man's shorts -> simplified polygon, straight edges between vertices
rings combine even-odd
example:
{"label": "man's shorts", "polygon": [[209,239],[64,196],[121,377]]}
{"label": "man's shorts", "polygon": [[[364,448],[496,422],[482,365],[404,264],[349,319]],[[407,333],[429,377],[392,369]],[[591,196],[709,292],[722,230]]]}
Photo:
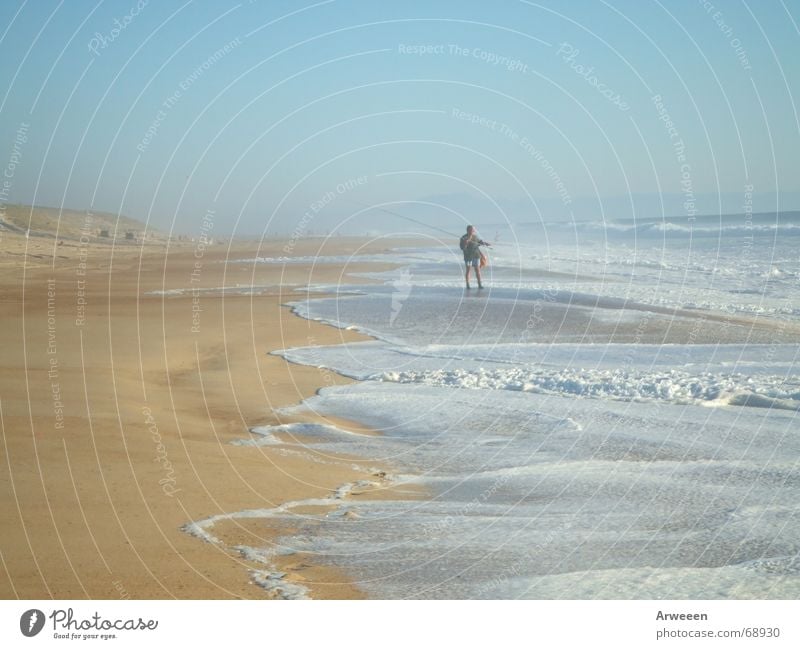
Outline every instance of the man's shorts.
{"label": "man's shorts", "polygon": [[465,260],[465,265],[467,268],[470,266],[477,268],[479,267],[480,259],[480,257],[476,257],[471,260]]}

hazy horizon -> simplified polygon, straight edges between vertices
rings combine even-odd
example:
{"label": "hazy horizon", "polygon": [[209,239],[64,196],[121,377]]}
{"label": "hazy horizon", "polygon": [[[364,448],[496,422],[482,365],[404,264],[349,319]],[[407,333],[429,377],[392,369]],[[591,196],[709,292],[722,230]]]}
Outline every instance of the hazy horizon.
{"label": "hazy horizon", "polygon": [[0,206],[18,203],[125,214],[161,230],[195,236],[210,217],[219,235],[408,229],[388,214],[363,209],[365,205],[388,205],[446,228],[469,222],[608,220],[800,210],[800,123],[793,93],[800,78],[796,49],[799,13],[785,3],[752,6],[734,3],[652,2],[501,3],[413,2],[391,5],[352,1],[158,4],[142,0],[123,0],[82,8],[55,3],[4,3],[0,47],[6,64],[0,74],[8,89],[0,102],[0,161],[5,167]]}

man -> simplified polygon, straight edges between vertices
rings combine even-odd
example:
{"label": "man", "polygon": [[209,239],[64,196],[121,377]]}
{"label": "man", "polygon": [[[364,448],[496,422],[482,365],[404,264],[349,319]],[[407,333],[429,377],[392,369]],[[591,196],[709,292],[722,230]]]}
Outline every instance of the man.
{"label": "man", "polygon": [[481,278],[480,268],[481,254],[479,248],[480,245],[490,246],[490,244],[478,238],[473,225],[467,225],[466,234],[460,238],[460,247],[463,252],[466,269],[465,276],[466,284],[466,288],[470,290],[470,268],[474,267],[479,289],[483,289]]}

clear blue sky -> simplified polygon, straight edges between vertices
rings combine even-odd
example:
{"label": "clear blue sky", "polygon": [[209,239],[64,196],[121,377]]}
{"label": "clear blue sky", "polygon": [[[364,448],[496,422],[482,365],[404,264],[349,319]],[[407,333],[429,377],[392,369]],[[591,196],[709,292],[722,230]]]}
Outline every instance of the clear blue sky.
{"label": "clear blue sky", "polygon": [[351,218],[360,203],[396,203],[406,212],[450,228],[463,221],[616,218],[739,211],[752,184],[755,210],[800,209],[800,95],[800,5],[797,1],[665,0],[442,2],[309,1],[197,2],[51,2],[1,4],[0,162],[13,161],[7,192],[8,201],[124,213],[179,232],[199,232],[203,215],[213,209],[217,231],[246,234],[291,233],[295,228],[323,232],[345,222],[345,231],[409,226],[375,216]]}

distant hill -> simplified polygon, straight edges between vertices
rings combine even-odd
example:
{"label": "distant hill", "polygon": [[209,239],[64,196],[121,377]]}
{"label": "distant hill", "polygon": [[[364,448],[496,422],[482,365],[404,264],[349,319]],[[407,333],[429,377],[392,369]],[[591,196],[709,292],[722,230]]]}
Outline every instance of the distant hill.
{"label": "distant hill", "polygon": [[0,229],[29,236],[46,237],[77,241],[82,235],[98,241],[108,240],[141,242],[143,238],[147,241],[162,242],[169,238],[166,234],[150,227],[145,230],[145,224],[130,217],[102,212],[92,212],[34,206],[9,204],[0,215]]}

